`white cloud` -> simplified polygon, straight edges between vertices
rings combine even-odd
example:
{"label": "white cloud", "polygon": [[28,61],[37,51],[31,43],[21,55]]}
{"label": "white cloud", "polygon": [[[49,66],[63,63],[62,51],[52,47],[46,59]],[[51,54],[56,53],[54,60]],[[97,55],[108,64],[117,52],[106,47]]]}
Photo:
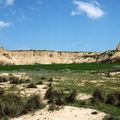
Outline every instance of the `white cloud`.
{"label": "white cloud", "polygon": [[77,7],[77,8],[71,12],[71,16],[80,15],[82,12],[86,13],[86,14],[88,17],[93,19],[102,17],[105,13],[102,9],[100,4],[95,0],[91,2],[86,2],[75,0],[73,1],[73,5],[74,3]]}
{"label": "white cloud", "polygon": [[16,0],[0,0],[0,5],[2,5],[2,7],[8,7],[13,5],[15,1]]}
{"label": "white cloud", "polygon": [[0,21],[0,29],[9,27],[11,24],[10,22]]}
{"label": "white cloud", "polygon": [[14,4],[15,0],[6,0],[5,4],[7,5],[5,6],[12,6]]}

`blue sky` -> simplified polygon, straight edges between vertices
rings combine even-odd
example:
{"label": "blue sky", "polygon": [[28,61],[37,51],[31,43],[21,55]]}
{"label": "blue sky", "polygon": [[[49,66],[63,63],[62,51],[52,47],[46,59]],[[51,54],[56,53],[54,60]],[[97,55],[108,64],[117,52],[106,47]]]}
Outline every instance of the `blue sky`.
{"label": "blue sky", "polygon": [[49,50],[82,51],[104,51],[110,49],[114,49],[116,45],[120,40],[120,0],[0,0],[0,44],[6,48],[11,50],[14,49],[32,49]]}

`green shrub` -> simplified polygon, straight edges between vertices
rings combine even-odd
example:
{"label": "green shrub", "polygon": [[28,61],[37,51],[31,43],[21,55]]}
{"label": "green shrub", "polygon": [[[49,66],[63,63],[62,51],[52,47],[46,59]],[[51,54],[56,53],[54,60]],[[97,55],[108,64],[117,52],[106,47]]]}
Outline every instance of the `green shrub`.
{"label": "green shrub", "polygon": [[28,84],[27,88],[37,88],[37,86],[33,83],[29,83],[31,84]]}
{"label": "green shrub", "polygon": [[5,92],[6,91],[2,88],[0,88],[0,96],[4,94]]}
{"label": "green shrub", "polygon": [[31,112],[37,109],[41,109],[43,106],[43,104],[39,95],[34,95],[27,97],[21,96],[14,93],[15,94],[11,93],[4,93],[4,94],[0,96],[0,120],[3,116],[16,117],[17,117],[23,114],[25,114],[29,112]]}
{"label": "green shrub", "polygon": [[10,80],[10,84],[16,84],[29,83],[30,81],[31,80],[27,79],[22,78],[24,79],[20,78],[13,76],[12,76],[8,79]]}
{"label": "green shrub", "polygon": [[120,120],[120,116],[107,115],[106,115],[103,120]]}
{"label": "green shrub", "polygon": [[77,92],[75,90],[66,98],[66,102],[70,103],[68,102],[73,103],[76,101]]}
{"label": "green shrub", "polygon": [[42,80],[45,80],[47,78],[45,77],[41,77]]}
{"label": "green shrub", "polygon": [[54,97],[58,97],[59,93],[55,90],[54,91],[53,87],[52,87],[48,88],[48,89],[45,94],[45,98],[48,99],[50,99]]}
{"label": "green shrub", "polygon": [[53,82],[53,78],[51,78],[47,81],[52,82]]}
{"label": "green shrub", "polygon": [[9,81],[9,77],[5,76],[0,76],[0,82],[5,82]]}
{"label": "green shrub", "polygon": [[37,83],[36,81],[36,85],[43,85],[43,82],[42,81],[38,81]]}
{"label": "green shrub", "polygon": [[99,101],[104,102],[105,100],[105,96],[101,90],[100,89],[96,89],[93,94],[92,97],[93,95],[93,99],[92,99],[94,102]]}
{"label": "green shrub", "polygon": [[0,117],[5,116],[9,116],[13,117],[18,116],[22,114],[23,114],[23,113],[25,106],[25,101],[22,97],[17,95],[18,94],[13,94],[7,93],[9,94],[3,94],[0,98],[0,114],[1,112]]}
{"label": "green shrub", "polygon": [[51,81],[48,85],[48,87],[52,87],[52,83]]}
{"label": "green shrub", "polygon": [[49,104],[54,103],[56,105],[63,105],[65,103],[63,99],[62,100],[63,96],[63,93],[58,92],[58,91],[53,89],[53,87],[51,87],[46,91],[45,98],[48,99],[48,103],[51,103]]}
{"label": "green shrub", "polygon": [[111,71],[107,71],[106,76],[107,77],[111,77],[110,72]]}
{"label": "green shrub", "polygon": [[41,99],[39,95],[31,95],[27,101],[26,108],[27,111],[33,111],[34,110],[43,108],[43,104]]}
{"label": "green shrub", "polygon": [[59,110],[61,108],[59,106],[52,103],[53,104],[50,104],[49,108],[48,106],[48,111],[52,111],[52,112],[56,110]]}
{"label": "green shrub", "polygon": [[116,92],[113,92],[107,95],[106,103],[109,104],[119,107],[120,107],[120,92],[118,91],[114,91]]}
{"label": "green shrub", "polygon": [[12,92],[19,91],[19,88],[15,85],[14,84],[10,86],[7,90],[7,91]]}
{"label": "green shrub", "polygon": [[10,79],[10,84],[20,84],[21,82],[19,78],[17,77],[11,76]]}
{"label": "green shrub", "polygon": [[5,117],[1,117],[0,120],[9,120],[8,116],[3,116]]}
{"label": "green shrub", "polygon": [[97,101],[112,105],[118,107],[120,107],[120,91],[115,91],[111,93],[104,95],[106,94],[102,94],[104,93],[98,89],[96,89],[93,94],[93,96],[91,100],[92,103],[96,103]]}

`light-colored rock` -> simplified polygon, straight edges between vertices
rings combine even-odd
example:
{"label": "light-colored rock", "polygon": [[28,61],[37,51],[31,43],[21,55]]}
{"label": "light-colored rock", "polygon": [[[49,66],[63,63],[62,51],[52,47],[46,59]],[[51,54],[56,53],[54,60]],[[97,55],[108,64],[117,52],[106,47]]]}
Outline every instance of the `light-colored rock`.
{"label": "light-colored rock", "polygon": [[120,52],[120,43],[119,43],[116,48],[116,50]]}
{"label": "light-colored rock", "polygon": [[60,51],[56,51],[38,50],[18,50],[8,51],[3,48],[0,48],[0,64],[4,65],[9,64],[19,65],[32,64],[60,64],[65,63],[63,64],[76,63],[87,63],[104,62],[113,62],[120,61],[120,45],[119,43],[115,50],[109,50],[102,53],[92,52],[74,52]]}
{"label": "light-colored rock", "polygon": [[96,62],[97,59],[96,59],[100,54],[101,53],[91,52],[92,53],[88,52],[68,52],[52,51],[35,50],[22,50],[8,51],[4,49],[4,51],[1,50],[0,55],[0,63],[3,64],[13,64],[17,65],[32,64],[54,64],[52,63],[56,64],[65,63],[65,64],[72,63],[83,63],[83,62],[87,63]]}

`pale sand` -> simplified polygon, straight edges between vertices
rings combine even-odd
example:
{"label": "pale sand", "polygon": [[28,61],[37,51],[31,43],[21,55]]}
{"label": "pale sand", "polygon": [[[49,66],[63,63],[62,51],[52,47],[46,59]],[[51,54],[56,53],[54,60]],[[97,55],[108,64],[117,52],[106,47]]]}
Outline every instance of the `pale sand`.
{"label": "pale sand", "polygon": [[[42,110],[37,111],[34,113],[29,114],[22,116],[18,118],[10,119],[13,120],[101,120],[105,117],[105,113],[97,111],[97,110],[86,108],[80,108],[68,106],[65,106],[65,107],[57,111],[57,110],[53,112],[48,111],[47,108],[46,108]],[[99,112],[95,115],[91,114],[93,112]]]}
{"label": "pale sand", "polygon": [[92,98],[92,95],[89,95],[85,93],[79,93],[76,98],[78,100],[84,100]]}

